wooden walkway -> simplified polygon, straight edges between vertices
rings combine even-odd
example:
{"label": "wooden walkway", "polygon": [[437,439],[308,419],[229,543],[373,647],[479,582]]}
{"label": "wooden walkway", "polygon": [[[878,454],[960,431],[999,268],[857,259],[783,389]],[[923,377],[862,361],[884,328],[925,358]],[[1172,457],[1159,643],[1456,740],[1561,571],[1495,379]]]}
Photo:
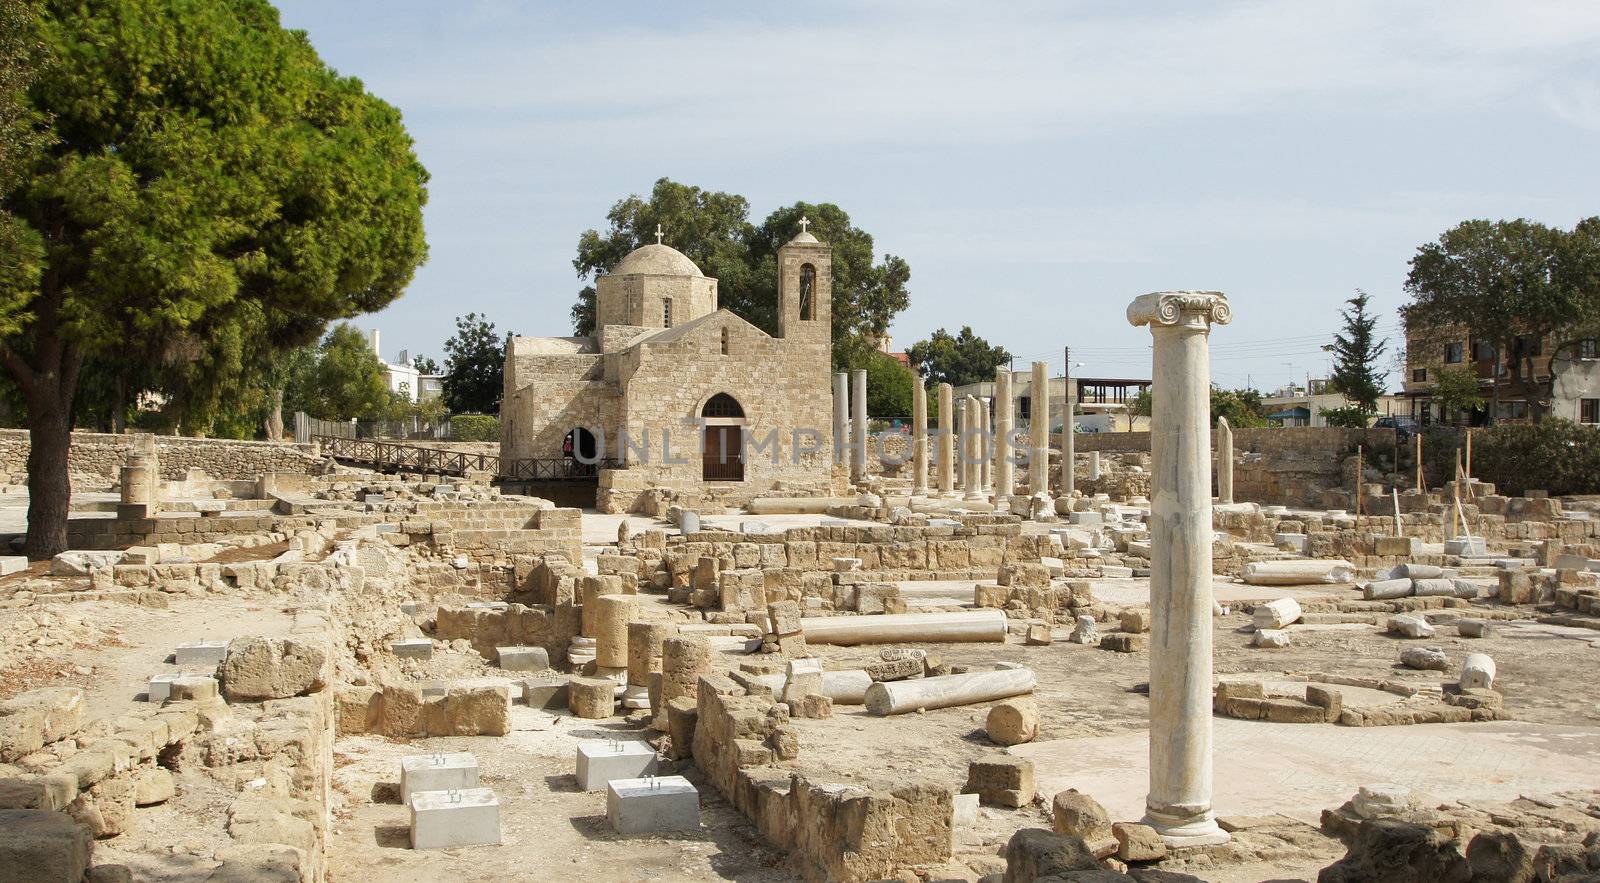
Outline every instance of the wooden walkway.
{"label": "wooden walkway", "polygon": [[597,480],[600,470],[620,468],[621,464],[614,460],[603,460],[593,463],[584,463],[572,458],[529,458],[502,462],[499,456],[446,450],[434,447],[381,440],[319,435],[313,437],[321,446],[323,452],[342,462],[369,467],[383,472],[404,472],[464,476],[471,472],[486,472],[501,478],[532,482],[591,482]]}

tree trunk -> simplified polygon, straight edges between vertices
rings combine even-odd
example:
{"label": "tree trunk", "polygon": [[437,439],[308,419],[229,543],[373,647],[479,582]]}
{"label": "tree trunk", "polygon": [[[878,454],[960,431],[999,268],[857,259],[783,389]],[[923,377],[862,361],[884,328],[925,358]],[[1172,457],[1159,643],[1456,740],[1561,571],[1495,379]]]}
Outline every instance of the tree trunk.
{"label": "tree trunk", "polygon": [[1497,343],[1492,350],[1491,373],[1491,399],[1487,416],[1487,425],[1493,426],[1497,423],[1499,411],[1500,396],[1502,385],[1501,381],[1502,349]]}
{"label": "tree trunk", "polygon": [[126,412],[128,404],[128,394],[129,384],[127,370],[119,370],[116,377],[110,417],[110,432],[120,434],[126,429]]}
{"label": "tree trunk", "polygon": [[43,388],[30,391],[28,396],[30,439],[30,451],[28,459],[28,482],[29,492],[28,527],[23,553],[30,559],[47,559],[68,548],[67,524],[71,493],[69,471],[71,428],[68,407],[52,384],[38,384]]}
{"label": "tree trunk", "polygon": [[270,404],[264,427],[268,441],[280,443],[283,439],[284,424],[282,410],[284,394],[283,389],[272,389],[270,395]]}

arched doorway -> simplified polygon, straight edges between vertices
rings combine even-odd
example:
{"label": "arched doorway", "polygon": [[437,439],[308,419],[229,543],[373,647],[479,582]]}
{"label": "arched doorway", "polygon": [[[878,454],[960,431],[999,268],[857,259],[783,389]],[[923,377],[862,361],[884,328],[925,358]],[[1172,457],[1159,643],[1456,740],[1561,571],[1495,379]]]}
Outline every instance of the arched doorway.
{"label": "arched doorway", "polygon": [[569,431],[563,439],[562,452],[566,474],[570,476],[589,476],[597,473],[599,451],[596,438],[590,430],[580,427]]}
{"label": "arched doorway", "polygon": [[702,480],[740,482],[744,481],[743,440],[743,428],[746,421],[742,407],[733,397],[725,393],[718,393],[710,398],[702,408],[701,416],[705,423],[702,462]]}

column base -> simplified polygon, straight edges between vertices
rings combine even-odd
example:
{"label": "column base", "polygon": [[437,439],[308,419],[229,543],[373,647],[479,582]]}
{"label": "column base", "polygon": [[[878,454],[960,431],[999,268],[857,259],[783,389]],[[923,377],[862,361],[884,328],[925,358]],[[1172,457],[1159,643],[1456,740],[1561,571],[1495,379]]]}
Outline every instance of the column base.
{"label": "column base", "polygon": [[1232,836],[1218,826],[1211,810],[1207,809],[1198,814],[1180,814],[1160,812],[1148,806],[1143,822],[1156,830],[1169,848],[1189,848],[1226,844]]}

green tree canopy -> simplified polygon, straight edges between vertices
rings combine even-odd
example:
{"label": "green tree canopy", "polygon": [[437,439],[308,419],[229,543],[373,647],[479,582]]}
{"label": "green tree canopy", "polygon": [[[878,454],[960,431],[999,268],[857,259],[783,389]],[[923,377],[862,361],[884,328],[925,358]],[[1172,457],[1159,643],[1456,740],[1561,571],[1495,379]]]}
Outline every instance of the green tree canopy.
{"label": "green tree canopy", "polygon": [[22,175],[6,185],[0,201],[26,225],[24,251],[38,256],[36,268],[0,287],[0,359],[22,390],[31,431],[28,555],[43,557],[66,547],[67,453],[82,370],[116,373],[120,365],[156,366],[164,376],[152,385],[211,408],[282,346],[314,339],[329,321],[379,309],[398,296],[425,255],[421,212],[427,179],[396,110],[322,63],[303,32],[284,30],[268,0],[35,0],[47,63],[26,93],[32,119],[51,143],[31,153]]}
{"label": "green tree canopy", "polygon": [[1252,389],[1225,390],[1219,387],[1213,386],[1210,392],[1210,408],[1211,418],[1214,423],[1218,417],[1226,417],[1233,428],[1263,427],[1268,425],[1265,409],[1260,392]]}
{"label": "green tree canopy", "polygon": [[1429,373],[1434,379],[1433,395],[1439,403],[1447,420],[1452,415],[1484,408],[1486,404],[1476,372],[1471,368],[1463,366],[1449,366],[1440,364],[1431,368]]}
{"label": "green tree canopy", "polygon": [[[891,254],[876,262],[873,236],[851,224],[849,215],[836,205],[801,202],[773,211],[759,226],[749,221],[749,202],[740,195],[706,190],[661,178],[647,197],[632,195],[614,204],[607,214],[608,228],[604,233],[591,229],[581,234],[573,267],[586,283],[615,266],[632,250],[656,241],[655,232],[659,224],[666,243],[691,258],[706,275],[717,278],[719,304],[771,334],[777,331],[777,249],[801,231],[799,220],[804,215],[812,222],[810,232],[833,247],[833,365],[840,369],[860,361],[908,303],[909,264]],[[583,335],[594,333],[595,288],[587,284],[571,311],[575,333]]]}
{"label": "green tree canopy", "polygon": [[[1387,341],[1379,338],[1376,332],[1377,317],[1366,310],[1371,297],[1358,289],[1356,296],[1348,300],[1349,310],[1341,311],[1343,331],[1334,335],[1332,386],[1355,403],[1363,416],[1376,414],[1378,401],[1384,391],[1384,374],[1377,363],[1387,347]],[[1359,425],[1365,425],[1364,418]]]}
{"label": "green tree canopy", "polygon": [[436,361],[430,357],[425,355],[418,355],[413,357],[412,362],[412,367],[422,375],[438,375],[442,373],[441,369]]}
{"label": "green tree canopy", "polygon": [[874,351],[866,355],[867,389],[867,399],[868,413],[875,419],[908,419],[913,416],[915,375],[897,359],[883,352]]}
{"label": "green tree canopy", "polygon": [[506,339],[497,334],[493,323],[475,313],[456,318],[457,332],[445,342],[445,368],[443,382],[443,398],[451,413],[470,413],[498,415],[503,392]]}
{"label": "green tree canopy", "polygon": [[285,405],[292,410],[300,410],[320,419],[341,420],[352,418],[367,420],[385,418],[393,406],[385,368],[363,333],[348,323],[340,323],[334,327],[318,346],[294,350],[287,358],[291,373],[285,389]]}
{"label": "green tree canopy", "polygon": [[1003,348],[994,346],[975,334],[970,326],[963,326],[954,337],[943,328],[937,330],[927,339],[916,343],[906,349],[908,360],[922,375],[930,386],[940,383],[949,383],[954,386],[994,380],[997,368],[1012,361],[1012,355]]}
{"label": "green tree canopy", "polygon": [[[1405,287],[1413,301],[1402,310],[1410,338],[1458,339],[1463,328],[1493,347],[1495,363],[1505,360],[1509,373],[1503,378],[1497,371],[1492,378],[1492,401],[1497,406],[1503,383],[1524,395],[1536,420],[1550,407],[1547,393],[1534,376],[1535,347],[1518,345],[1518,338],[1535,341],[1554,338],[1559,348],[1573,329],[1600,313],[1600,285],[1593,284],[1600,275],[1600,217],[1581,220],[1571,233],[1523,219],[1508,221],[1469,220],[1443,233],[1437,242],[1422,245],[1413,258]],[[1490,406],[1491,422],[1498,409]]]}

